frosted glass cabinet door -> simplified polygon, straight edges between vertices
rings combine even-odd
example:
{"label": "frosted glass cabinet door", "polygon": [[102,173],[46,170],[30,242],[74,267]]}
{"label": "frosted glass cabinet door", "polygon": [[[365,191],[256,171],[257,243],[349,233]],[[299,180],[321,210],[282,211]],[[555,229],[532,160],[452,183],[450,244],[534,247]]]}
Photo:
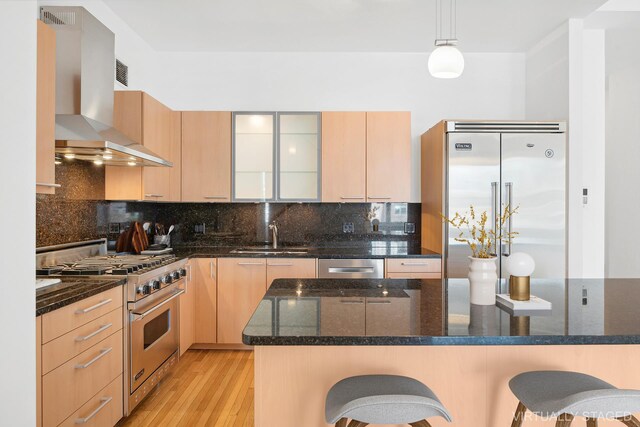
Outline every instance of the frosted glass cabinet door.
{"label": "frosted glass cabinet door", "polygon": [[234,113],[233,117],[234,131],[234,200],[274,200],[274,194],[275,113]]}
{"label": "frosted glass cabinet door", "polygon": [[279,200],[310,200],[314,201],[319,199],[320,122],[320,113],[278,113],[278,120],[279,140],[278,153],[279,174],[278,178]]}

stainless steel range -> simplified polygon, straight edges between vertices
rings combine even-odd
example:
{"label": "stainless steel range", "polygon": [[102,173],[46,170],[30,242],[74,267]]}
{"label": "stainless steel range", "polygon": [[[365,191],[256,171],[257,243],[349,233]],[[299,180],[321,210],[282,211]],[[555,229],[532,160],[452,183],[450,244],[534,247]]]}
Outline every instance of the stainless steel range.
{"label": "stainless steel range", "polygon": [[36,252],[36,275],[41,276],[81,275],[86,276],[126,276],[127,283],[123,290],[127,308],[125,315],[126,332],[124,345],[125,351],[125,403],[125,414],[129,415],[141,400],[157,385],[160,380],[177,361],[179,356],[179,296],[185,292],[186,259],[180,259],[171,254],[159,255],[108,255],[106,238],[92,241],[38,248]]}

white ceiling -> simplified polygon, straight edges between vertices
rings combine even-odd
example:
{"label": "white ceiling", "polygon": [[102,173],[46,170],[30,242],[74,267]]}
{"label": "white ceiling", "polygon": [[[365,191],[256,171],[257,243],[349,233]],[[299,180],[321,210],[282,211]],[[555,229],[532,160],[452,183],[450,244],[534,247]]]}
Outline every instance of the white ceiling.
{"label": "white ceiling", "polygon": [[[426,52],[431,50],[435,36],[435,0],[102,0],[157,51],[316,51],[403,52]],[[582,18],[601,6],[606,0],[458,0],[458,36],[461,50],[468,52],[523,52],[569,18]]]}

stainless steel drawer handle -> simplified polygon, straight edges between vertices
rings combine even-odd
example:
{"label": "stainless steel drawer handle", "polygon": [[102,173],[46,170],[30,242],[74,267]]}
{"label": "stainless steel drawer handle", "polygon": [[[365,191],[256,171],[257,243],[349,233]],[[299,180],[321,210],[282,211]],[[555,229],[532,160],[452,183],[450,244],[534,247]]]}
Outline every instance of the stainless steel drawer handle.
{"label": "stainless steel drawer handle", "polygon": [[375,268],[371,267],[330,267],[328,270],[329,273],[339,273],[343,274],[354,273],[373,273]]}
{"label": "stainless steel drawer handle", "polygon": [[227,199],[227,196],[204,196],[204,199]]}
{"label": "stainless steel drawer handle", "polygon": [[77,369],[85,369],[87,368],[100,359],[109,353],[113,350],[113,346],[108,348],[104,349],[95,357],[87,362],[83,364],[79,364],[75,365],[76,370]]}
{"label": "stainless steel drawer handle", "polygon": [[75,314],[85,314],[99,308],[112,302],[114,300],[110,298],[105,300],[104,300],[94,305],[84,309],[80,309],[76,310]]}
{"label": "stainless steel drawer handle", "polygon": [[159,194],[145,194],[145,197],[153,197],[155,198],[164,197],[163,195]]}
{"label": "stainless steel drawer handle", "polygon": [[270,263],[272,264],[268,264],[268,266],[284,266],[282,267],[289,266],[293,266],[293,264],[291,263]]}
{"label": "stainless steel drawer handle", "polygon": [[364,302],[365,301],[349,300],[341,300],[340,303],[343,304],[363,304]]}
{"label": "stainless steel drawer handle", "polygon": [[49,183],[36,182],[36,186],[46,187],[57,188],[61,188],[61,184]]}
{"label": "stainless steel drawer handle", "polygon": [[426,262],[401,262],[401,265],[406,266],[426,266],[429,264]]}
{"label": "stainless steel drawer handle", "polygon": [[261,266],[265,264],[261,262],[260,262],[239,262],[236,264],[243,266]]}
{"label": "stainless steel drawer handle", "polygon": [[172,296],[164,300],[160,303],[149,309],[143,312],[131,311],[132,314],[139,317],[135,320],[140,320],[157,310],[168,303],[186,292],[182,289],[172,294]]}
{"label": "stainless steel drawer handle", "polygon": [[369,196],[368,199],[383,200],[388,200],[392,198],[390,197],[373,197]]}
{"label": "stainless steel drawer handle", "polygon": [[365,199],[365,197],[351,196],[341,196],[340,199],[345,200],[361,200]]}
{"label": "stainless steel drawer handle", "polygon": [[91,420],[94,416],[100,412],[103,408],[111,402],[113,398],[111,397],[104,397],[100,399],[101,403],[96,409],[87,416],[83,418],[80,418],[76,419],[75,424],[84,424]]}
{"label": "stainless steel drawer handle", "polygon": [[391,304],[391,301],[387,300],[382,300],[384,301],[367,301],[368,304]]}
{"label": "stainless steel drawer handle", "polygon": [[76,337],[75,341],[78,342],[82,342],[92,338],[93,337],[106,330],[113,326],[111,322],[100,327],[95,331],[85,336],[80,336]]}

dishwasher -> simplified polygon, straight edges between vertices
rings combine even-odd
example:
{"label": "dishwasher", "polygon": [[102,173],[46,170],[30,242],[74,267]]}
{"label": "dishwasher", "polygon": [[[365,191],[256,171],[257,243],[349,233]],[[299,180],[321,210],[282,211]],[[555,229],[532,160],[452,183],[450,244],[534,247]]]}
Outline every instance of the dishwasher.
{"label": "dishwasher", "polygon": [[356,278],[371,279],[380,279],[384,278],[384,259],[318,259],[318,278],[345,278],[352,279]]}

